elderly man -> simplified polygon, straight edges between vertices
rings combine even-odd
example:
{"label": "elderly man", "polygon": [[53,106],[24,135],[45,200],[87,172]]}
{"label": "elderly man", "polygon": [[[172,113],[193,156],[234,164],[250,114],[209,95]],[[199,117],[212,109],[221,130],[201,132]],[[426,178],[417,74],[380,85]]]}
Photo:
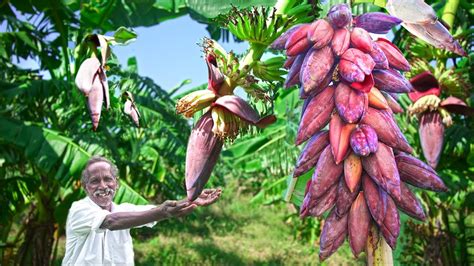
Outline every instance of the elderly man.
{"label": "elderly man", "polygon": [[212,204],[219,198],[221,191],[215,189],[205,190],[193,203],[186,200],[174,201],[167,201],[160,205],[135,205],[127,203],[116,205],[112,201],[118,186],[118,170],[116,166],[103,157],[94,156],[89,160],[82,174],[82,184],[87,194],[84,199],[74,202],[69,211],[66,227],[66,252],[62,265],[88,265],[92,264],[123,265],[134,265],[134,256],[130,228],[144,226],[152,227],[159,221],[169,218],[183,216],[189,214],[198,206],[204,206]]}

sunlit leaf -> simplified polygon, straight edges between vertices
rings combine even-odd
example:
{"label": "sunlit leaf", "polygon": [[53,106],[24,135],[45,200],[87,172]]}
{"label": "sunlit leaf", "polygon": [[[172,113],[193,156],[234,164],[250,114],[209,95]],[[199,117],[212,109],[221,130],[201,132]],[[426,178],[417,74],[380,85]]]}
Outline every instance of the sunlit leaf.
{"label": "sunlit leaf", "polygon": [[119,27],[115,32],[113,36],[114,37],[114,41],[113,44],[119,44],[126,45],[130,43],[131,42],[135,41],[138,36],[133,30],[123,27]]}

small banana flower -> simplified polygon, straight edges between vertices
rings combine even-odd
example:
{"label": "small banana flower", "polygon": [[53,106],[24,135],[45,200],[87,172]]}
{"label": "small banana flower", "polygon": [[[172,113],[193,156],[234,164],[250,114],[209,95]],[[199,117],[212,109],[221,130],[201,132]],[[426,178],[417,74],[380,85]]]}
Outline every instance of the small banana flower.
{"label": "small banana flower", "polygon": [[140,127],[139,122],[139,120],[141,116],[136,105],[132,94],[128,91],[127,90],[124,94],[124,96],[126,99],[126,101],[124,105],[124,113],[130,116],[130,117],[133,121],[137,127]]}
{"label": "small banana flower", "polygon": [[[232,94],[231,86],[231,82],[220,70],[218,64],[218,58],[225,57],[216,53],[211,45],[217,45],[206,39],[207,45],[205,58],[208,69],[208,89],[195,91],[185,96],[179,100],[176,106],[177,113],[189,118],[193,116],[198,111],[209,108],[213,122],[212,130],[216,135],[224,140],[232,140],[236,138],[239,133],[247,131],[250,125],[254,125],[258,127],[264,127],[275,120],[274,116],[262,118],[257,113],[246,101],[239,97]],[[218,49],[221,49],[219,45]],[[219,50],[222,55],[223,53]]]}
{"label": "small banana flower", "polygon": [[210,106],[212,102],[214,102],[217,96],[213,91],[207,89],[205,90],[200,90],[192,92],[182,98],[178,101],[176,106],[176,110],[178,114],[183,114],[186,118],[190,118],[198,111]]}

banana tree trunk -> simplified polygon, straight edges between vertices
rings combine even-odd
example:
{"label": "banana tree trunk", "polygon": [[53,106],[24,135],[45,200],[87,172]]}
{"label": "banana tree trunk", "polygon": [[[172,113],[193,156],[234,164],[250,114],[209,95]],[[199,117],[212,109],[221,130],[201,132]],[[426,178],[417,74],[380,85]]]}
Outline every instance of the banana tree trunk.
{"label": "banana tree trunk", "polygon": [[372,266],[393,266],[393,259],[392,250],[390,246],[386,242],[384,238],[380,233],[376,226],[372,226],[369,233],[369,237],[367,241],[367,265]]}
{"label": "banana tree trunk", "polygon": [[30,221],[25,235],[25,239],[21,246],[17,255],[17,263],[20,265],[50,265],[50,257],[52,249],[53,243],[54,223],[43,223],[36,221]]}
{"label": "banana tree trunk", "polygon": [[50,265],[52,261],[50,261],[54,240],[55,225],[54,210],[53,204],[55,202],[51,196],[55,192],[44,193],[41,189],[36,195],[36,203],[31,207],[35,209],[34,214],[26,219],[26,229],[24,239],[19,248],[18,251],[15,264],[22,265]]}

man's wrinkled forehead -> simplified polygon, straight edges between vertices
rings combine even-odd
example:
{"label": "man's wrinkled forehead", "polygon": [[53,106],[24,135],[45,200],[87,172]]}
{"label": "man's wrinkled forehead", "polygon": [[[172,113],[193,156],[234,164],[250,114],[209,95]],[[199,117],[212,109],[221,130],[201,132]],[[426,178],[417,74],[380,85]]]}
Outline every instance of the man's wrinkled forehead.
{"label": "man's wrinkled forehead", "polygon": [[100,161],[89,165],[87,170],[91,175],[92,176],[101,176],[108,175],[112,176],[112,173],[110,164],[106,162]]}

